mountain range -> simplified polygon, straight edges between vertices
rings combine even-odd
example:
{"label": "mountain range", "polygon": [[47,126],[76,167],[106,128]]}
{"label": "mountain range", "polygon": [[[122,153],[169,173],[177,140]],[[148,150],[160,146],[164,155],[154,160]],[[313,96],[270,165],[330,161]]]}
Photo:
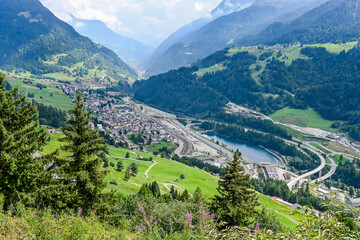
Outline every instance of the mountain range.
{"label": "mountain range", "polygon": [[[145,60],[143,64],[146,68],[150,67],[155,64],[154,62],[162,55],[173,45],[179,42],[181,38],[192,32],[199,30],[200,28],[214,20],[222,16],[230,14],[234,12],[239,11],[248,7],[252,5],[255,0],[224,0],[212,11],[208,17],[204,17],[196,20],[184,26],[176,31],[168,37],[165,41],[161,43],[149,57]],[[148,75],[153,71],[151,69]]]}
{"label": "mountain range", "polygon": [[[60,20],[37,0],[2,0],[0,3],[0,69],[11,71],[15,68],[19,68],[23,70],[29,71],[34,74],[42,74],[54,72],[65,72],[69,70],[68,68],[78,63],[82,63],[90,68],[96,69],[101,68],[111,77],[117,80],[124,80],[128,77],[137,78],[137,73],[125,63],[112,51],[100,45],[94,43],[90,39],[79,34],[68,24]],[[62,61],[57,61],[61,58]]]}
{"label": "mountain range", "polygon": [[106,24],[99,20],[87,20],[81,19],[71,16],[71,20],[67,22],[73,26],[76,31],[85,36],[88,37],[95,42],[104,46],[112,50],[122,59],[133,68],[140,70],[142,61],[151,54],[154,49],[153,47],[144,44],[136,40],[120,35],[116,33],[106,26]]}
{"label": "mountain range", "polygon": [[[360,32],[358,16],[359,4],[358,0],[331,0],[311,10],[288,24],[281,24],[282,28],[275,28],[280,23],[275,23],[257,36],[245,39],[251,47],[245,48],[238,43],[238,47],[221,50],[197,62],[192,67],[184,67],[151,77],[146,81],[142,81],[134,83],[135,99],[168,111],[203,118],[224,114],[226,103],[231,102],[269,114],[286,107],[305,109],[310,108],[314,109],[327,119],[341,122],[336,125],[355,139],[360,140],[360,117],[358,113],[359,100],[360,76],[359,66],[360,47],[359,43],[351,45],[348,41],[358,41],[360,37]],[[252,41],[265,43],[270,40],[277,39],[276,43],[286,43],[266,48],[262,45],[256,46]],[[329,45],[319,45],[319,42],[336,42],[338,51],[330,52],[326,49]],[[304,45],[313,41],[314,45]],[[349,50],[348,45],[355,47]],[[295,45],[289,43],[302,43]]]}
{"label": "mountain range", "polygon": [[239,45],[251,45],[264,44],[269,45],[301,42],[302,43],[317,43],[338,42],[357,41],[360,37],[360,2],[351,0],[331,0],[322,5],[307,12],[303,15],[290,23],[286,24],[278,22],[272,24],[268,27],[260,34],[256,36],[245,38],[239,41]]}
{"label": "mountain range", "polygon": [[[213,14],[218,13],[226,14],[219,16],[214,16],[208,21],[201,19],[185,27],[177,32],[161,45],[154,52],[145,64],[147,71],[147,75],[151,75],[168,71],[168,70],[189,65],[200,59],[205,57],[214,52],[228,46],[232,46],[237,40],[247,36],[258,34],[273,22],[281,22],[288,23],[310,10],[327,1],[325,0],[303,0],[305,1],[293,0],[288,1],[280,0],[269,0],[243,1],[229,1],[225,0],[213,12]],[[234,10],[229,15],[229,9]]]}

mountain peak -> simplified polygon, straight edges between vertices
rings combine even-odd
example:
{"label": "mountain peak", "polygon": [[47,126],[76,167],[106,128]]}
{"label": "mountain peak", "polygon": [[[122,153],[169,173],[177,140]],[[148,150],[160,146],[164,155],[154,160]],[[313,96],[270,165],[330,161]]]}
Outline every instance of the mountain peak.
{"label": "mountain peak", "polygon": [[212,16],[216,17],[229,14],[233,12],[236,12],[249,7],[256,1],[254,0],[224,0],[211,12]]}

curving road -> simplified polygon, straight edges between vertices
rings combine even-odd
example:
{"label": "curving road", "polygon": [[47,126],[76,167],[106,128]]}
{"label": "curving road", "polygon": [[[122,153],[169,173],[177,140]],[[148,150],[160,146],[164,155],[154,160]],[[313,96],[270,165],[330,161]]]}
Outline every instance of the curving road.
{"label": "curving road", "polygon": [[[186,127],[182,124],[172,115],[162,111],[145,105],[140,105],[144,108],[157,113],[163,117],[164,119],[169,121],[180,129],[185,133],[189,134],[190,135],[199,141],[221,153],[228,157],[230,159],[234,158],[233,157],[233,153],[232,153],[226,149],[216,144],[205,138],[191,129],[190,127]],[[184,136],[181,137],[185,138]]]}
{"label": "curving road", "polygon": [[305,147],[309,150],[314,153],[319,157],[321,161],[321,165],[317,168],[309,172],[297,177],[293,179],[287,184],[291,192],[293,188],[299,181],[300,181],[309,177],[321,171],[326,165],[326,161],[324,157],[316,151],[309,147]]}
{"label": "curving road", "polygon": [[329,157],[329,159],[331,162],[331,168],[329,172],[323,176],[319,178],[312,181],[310,182],[313,183],[320,182],[324,181],[329,178],[335,173],[337,166],[337,165],[333,159],[331,158],[333,157]]}
{"label": "curving road", "polygon": [[149,178],[148,173],[157,163],[154,159],[153,163],[154,162],[151,166],[148,166],[150,167],[146,170],[145,175],[146,178]]}

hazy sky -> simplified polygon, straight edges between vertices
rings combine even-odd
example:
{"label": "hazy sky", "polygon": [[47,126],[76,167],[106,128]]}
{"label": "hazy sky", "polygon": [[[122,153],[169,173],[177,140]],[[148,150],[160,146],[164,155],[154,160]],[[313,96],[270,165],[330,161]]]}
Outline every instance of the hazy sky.
{"label": "hazy sky", "polygon": [[39,0],[58,17],[65,21],[70,19],[68,13],[72,14],[76,17],[89,20],[98,19],[106,23],[111,29],[120,34],[134,38],[148,44],[155,46],[168,37],[173,32],[182,26],[200,17],[204,17],[208,16],[209,12],[219,4],[222,0]]}

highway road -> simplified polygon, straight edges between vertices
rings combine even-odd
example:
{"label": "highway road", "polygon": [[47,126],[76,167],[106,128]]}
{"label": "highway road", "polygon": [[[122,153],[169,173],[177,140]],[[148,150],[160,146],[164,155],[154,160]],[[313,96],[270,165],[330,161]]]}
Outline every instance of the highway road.
{"label": "highway road", "polygon": [[331,162],[331,168],[329,172],[323,176],[319,178],[312,181],[310,182],[313,183],[320,182],[325,181],[325,180],[330,178],[335,172],[337,168],[337,164],[335,162],[332,158],[333,157],[329,157],[329,159]]}
{"label": "highway road", "polygon": [[[157,122],[159,124],[168,132],[177,139],[179,140],[179,146],[175,151],[176,154],[181,157],[184,156],[189,155],[192,151],[193,150],[191,141],[190,141],[184,136],[180,133],[175,131],[164,124]],[[155,120],[140,110],[139,108],[137,109],[134,108],[138,114],[142,116],[143,118]],[[149,109],[150,110],[158,113],[162,111],[143,105],[139,105],[141,106],[145,109]],[[164,113],[164,119],[165,117],[166,116],[171,116],[170,114]]]}
{"label": "highway road", "polygon": [[151,111],[155,112],[160,115],[165,119],[169,121],[183,131],[183,132],[188,134],[204,144],[214,149],[218,152],[230,159],[234,158],[233,157],[233,153],[226,149],[207,139],[197,133],[189,127],[186,127],[182,124],[172,115],[162,111],[145,105],[140,105],[144,108],[142,109],[147,109]]}
{"label": "highway road", "polygon": [[288,184],[288,186],[290,190],[291,191],[298,182],[311,176],[321,171],[326,165],[326,161],[324,157],[319,153],[311,148],[307,146],[306,147],[307,149],[314,153],[319,157],[321,161],[321,165],[315,169],[302,175],[295,178],[291,180]]}

